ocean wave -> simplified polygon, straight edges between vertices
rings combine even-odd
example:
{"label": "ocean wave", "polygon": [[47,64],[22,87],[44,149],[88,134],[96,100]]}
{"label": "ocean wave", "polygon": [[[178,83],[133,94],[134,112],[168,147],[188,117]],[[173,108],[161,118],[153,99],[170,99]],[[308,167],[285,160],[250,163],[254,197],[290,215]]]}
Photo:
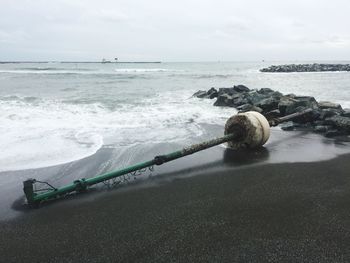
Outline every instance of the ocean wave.
{"label": "ocean wave", "polygon": [[111,76],[122,79],[136,79],[140,78],[144,79],[148,79],[152,78],[152,74],[143,74],[141,73],[158,72],[162,71],[115,71],[93,70],[89,70],[87,71],[81,70],[28,70],[20,69],[22,70],[0,70],[0,74],[23,74],[52,75],[63,75],[67,76],[72,75],[81,75],[104,78],[105,77],[111,77]]}
{"label": "ocean wave", "polygon": [[[68,68],[54,67],[29,67],[25,68],[16,68],[13,70],[19,70],[19,71],[23,70],[30,71],[68,71],[72,70],[72,68]],[[95,69],[83,68],[74,68],[74,71],[92,71]]]}
{"label": "ocean wave", "polygon": [[[228,117],[235,112],[232,108],[226,109],[212,106],[210,101],[191,99],[187,99],[190,95],[185,92],[179,92],[176,97],[171,93],[158,94],[150,98],[142,99],[136,104],[121,103],[113,109],[103,102],[87,103],[70,103],[59,100],[36,99],[28,97],[13,96],[8,100],[0,100],[0,125],[2,129],[2,139],[0,143],[0,147],[7,150],[0,153],[0,171],[33,168],[49,166],[81,159],[95,153],[104,143],[116,147],[131,147],[135,145],[154,143],[188,142],[192,138],[201,136],[205,130],[201,124],[216,124],[223,125]],[[35,103],[29,101],[35,99]]]}
{"label": "ocean wave", "polygon": [[18,69],[16,70],[0,70],[0,73],[17,74],[66,74],[64,75],[73,74],[97,74],[101,72],[97,71],[92,71],[74,70],[48,70],[34,70],[22,69]]}
{"label": "ocean wave", "polygon": [[133,73],[138,72],[136,73],[153,72],[165,72],[174,71],[176,70],[172,70],[160,68],[117,68],[113,70],[117,72],[129,73]]}
{"label": "ocean wave", "polygon": [[38,97],[32,96],[25,96],[23,97],[15,95],[10,95],[6,96],[0,96],[0,101],[6,101],[19,102],[17,103],[23,102],[30,103],[34,103],[42,101],[42,99]]}
{"label": "ocean wave", "polygon": [[180,73],[176,73],[168,74],[168,77],[176,77],[176,78],[180,77],[198,79],[224,79],[231,78],[234,76],[231,74],[193,74],[187,73],[178,72]]}
{"label": "ocean wave", "polygon": [[232,77],[232,75],[230,74],[200,74],[198,75],[193,75],[193,77],[200,79],[205,79],[218,78],[222,78],[224,79]]}

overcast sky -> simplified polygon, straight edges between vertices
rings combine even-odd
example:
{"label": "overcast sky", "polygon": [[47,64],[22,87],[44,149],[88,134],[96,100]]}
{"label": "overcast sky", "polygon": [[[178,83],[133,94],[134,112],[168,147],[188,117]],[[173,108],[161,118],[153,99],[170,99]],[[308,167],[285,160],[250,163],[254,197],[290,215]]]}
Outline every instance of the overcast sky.
{"label": "overcast sky", "polygon": [[116,57],[124,61],[130,60],[193,61],[219,61],[286,60],[350,60],[350,0],[193,0],[95,0],[0,0],[0,60],[99,60],[103,58],[112,59]]}

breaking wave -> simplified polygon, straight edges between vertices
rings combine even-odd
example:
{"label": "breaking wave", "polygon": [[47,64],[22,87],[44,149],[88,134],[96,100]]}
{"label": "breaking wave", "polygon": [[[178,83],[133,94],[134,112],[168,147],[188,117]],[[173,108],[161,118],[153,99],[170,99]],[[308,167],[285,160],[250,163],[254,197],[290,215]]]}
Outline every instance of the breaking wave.
{"label": "breaking wave", "polygon": [[188,93],[184,92],[175,95],[168,93],[158,94],[151,98],[140,100],[138,104],[121,103],[113,109],[103,102],[79,101],[50,100],[34,97],[6,96],[0,98],[0,125],[2,129],[2,138],[0,145],[1,149],[7,149],[0,156],[0,171],[17,170],[50,166],[77,160],[93,154],[104,145],[111,145],[115,147],[128,147],[139,144],[143,144],[167,142],[180,142],[189,141],[194,137],[202,135],[205,129],[200,124],[218,124],[223,125],[228,117],[234,113],[234,109],[225,109],[217,107],[212,107],[212,102],[207,100],[188,99]]}
{"label": "breaking wave", "polygon": [[157,72],[165,72],[174,71],[176,70],[172,70],[160,68],[116,68],[115,70],[116,72],[131,73],[136,73]]}

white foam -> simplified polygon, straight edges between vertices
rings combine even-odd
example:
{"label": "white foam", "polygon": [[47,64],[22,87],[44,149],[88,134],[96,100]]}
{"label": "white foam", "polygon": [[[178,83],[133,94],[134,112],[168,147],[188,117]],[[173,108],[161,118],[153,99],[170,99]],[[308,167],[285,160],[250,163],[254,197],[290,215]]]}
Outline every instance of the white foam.
{"label": "white foam", "polygon": [[95,70],[97,71],[90,70],[92,71],[76,70],[53,70],[55,69],[49,70],[42,70],[34,69],[36,70],[26,69],[20,69],[16,70],[0,70],[0,73],[20,74],[80,74],[84,75],[95,74],[108,74],[108,72],[99,71]]}
{"label": "white foam", "polygon": [[111,145],[117,148],[123,146],[131,146],[137,144],[142,144],[166,142],[176,142],[190,139],[201,135],[204,130],[200,123],[223,125],[228,117],[234,113],[235,109],[214,107],[211,100],[188,99],[188,93],[180,92],[175,96],[173,92],[157,94],[152,98],[140,100],[138,104],[122,104],[114,110],[110,110],[102,104],[97,103],[91,104],[70,104],[57,100],[29,100],[15,96],[0,100],[0,127],[2,131],[2,138],[0,142],[1,149],[5,149],[0,154],[0,171],[25,169],[43,167],[64,163],[83,158],[93,154],[104,144]]}
{"label": "white foam", "polygon": [[116,72],[133,73],[151,72],[161,72],[174,71],[176,70],[171,70],[160,68],[116,68],[115,70]]}
{"label": "white foam", "polygon": [[96,70],[90,69],[92,70],[82,69],[62,69],[56,68],[58,69],[50,68],[28,68],[26,69],[18,69],[0,70],[0,73],[21,74],[77,74],[81,75],[100,74],[111,74],[122,73],[129,74],[133,73],[142,74],[146,73],[169,72],[174,72],[178,70],[171,70],[160,68],[118,68],[113,70],[111,69]]}

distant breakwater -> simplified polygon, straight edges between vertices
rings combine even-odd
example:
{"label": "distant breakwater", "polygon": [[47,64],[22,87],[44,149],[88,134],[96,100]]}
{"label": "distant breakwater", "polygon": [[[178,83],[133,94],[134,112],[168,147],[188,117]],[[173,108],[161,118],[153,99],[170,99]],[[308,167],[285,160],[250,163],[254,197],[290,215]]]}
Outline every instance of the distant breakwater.
{"label": "distant breakwater", "polygon": [[293,64],[277,65],[273,65],[269,67],[261,69],[260,68],[260,72],[281,73],[302,72],[324,72],[345,71],[350,71],[350,64],[321,64],[315,63],[313,64]]}
{"label": "distant breakwater", "polygon": [[200,90],[193,94],[194,97],[205,99],[216,99],[213,106],[226,107],[235,107],[239,112],[254,111],[262,113],[267,119],[271,119],[281,117],[311,108],[312,112],[297,118],[293,121],[283,123],[279,126],[284,130],[307,130],[323,134],[327,137],[344,136],[350,135],[350,109],[343,109],[341,105],[328,101],[317,101],[313,96],[298,96],[294,94],[289,94],[285,95],[279,92],[268,88],[256,89],[252,90],[242,84],[227,88],[212,88],[207,91]]}

